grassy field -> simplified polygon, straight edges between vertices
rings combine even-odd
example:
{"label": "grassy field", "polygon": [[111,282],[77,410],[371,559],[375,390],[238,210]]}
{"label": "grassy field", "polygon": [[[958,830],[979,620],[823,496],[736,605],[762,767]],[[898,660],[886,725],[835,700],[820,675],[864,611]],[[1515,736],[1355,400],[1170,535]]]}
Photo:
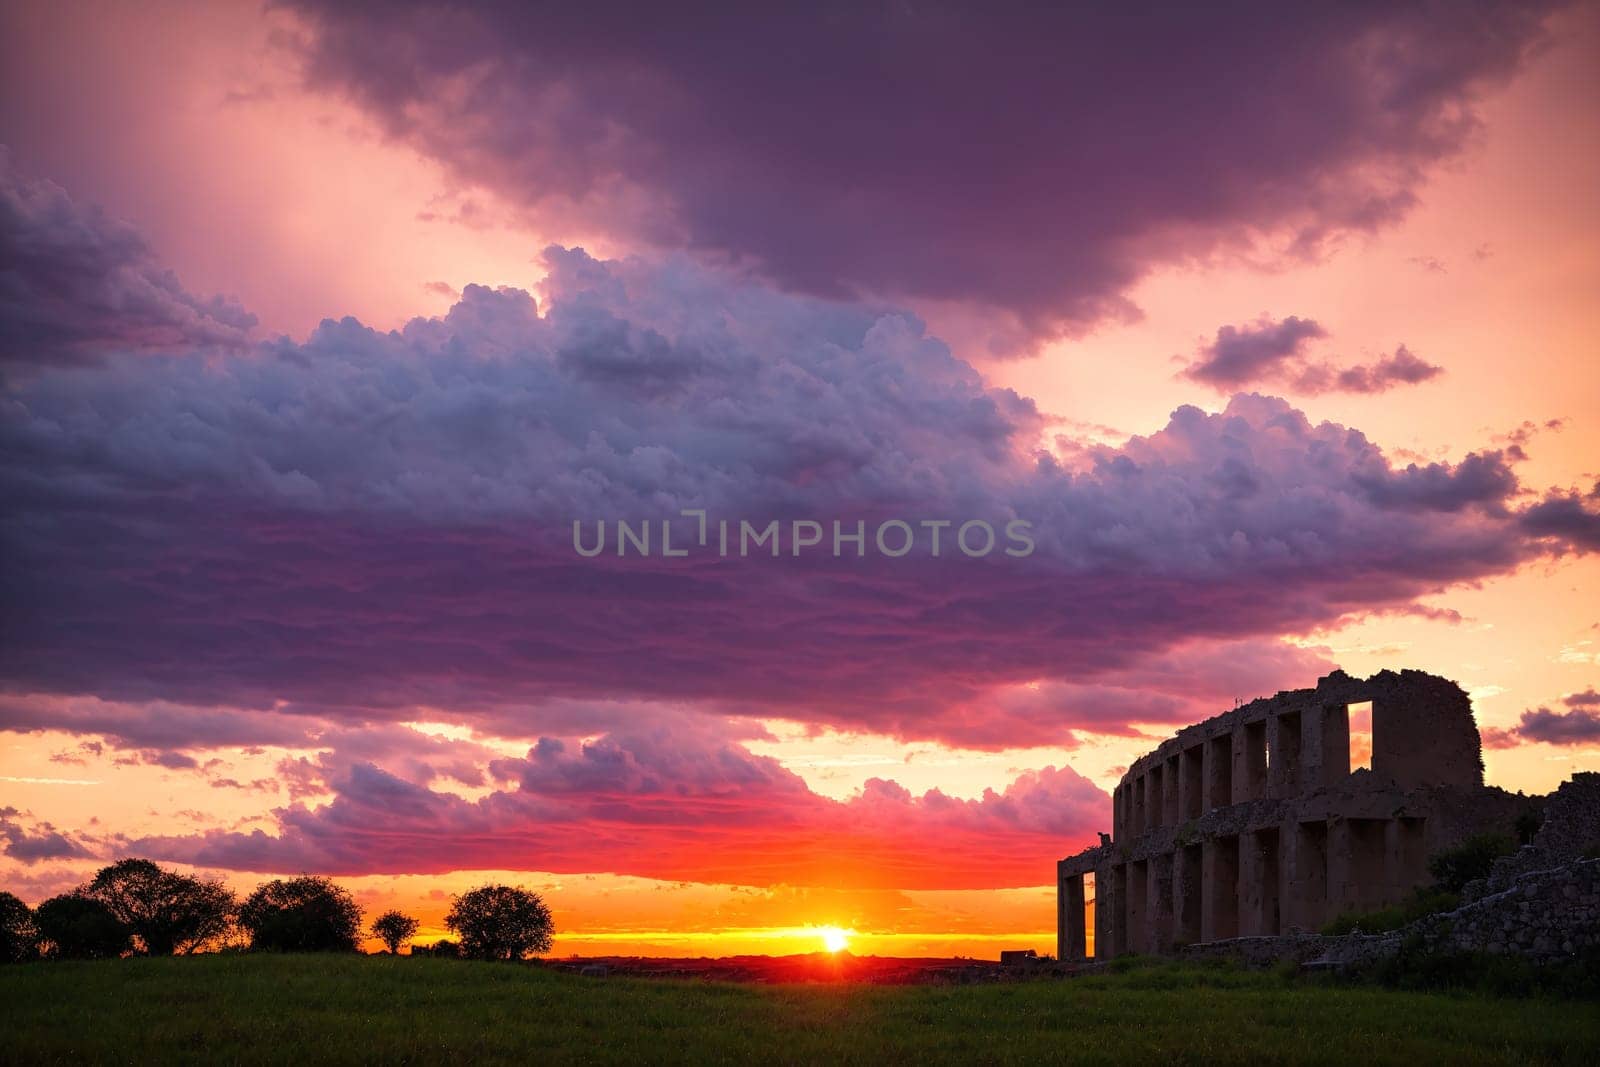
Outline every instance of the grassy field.
{"label": "grassy field", "polygon": [[1018,1062],[1052,1061],[1178,1063],[1594,1063],[1600,1060],[1600,1006],[1572,1001],[1485,998],[1318,985],[1267,974],[1157,966],[1069,980],[969,986],[773,986],[579,977],[523,966],[419,958],[237,955],[0,967],[0,1062],[107,1062],[594,1062]]}

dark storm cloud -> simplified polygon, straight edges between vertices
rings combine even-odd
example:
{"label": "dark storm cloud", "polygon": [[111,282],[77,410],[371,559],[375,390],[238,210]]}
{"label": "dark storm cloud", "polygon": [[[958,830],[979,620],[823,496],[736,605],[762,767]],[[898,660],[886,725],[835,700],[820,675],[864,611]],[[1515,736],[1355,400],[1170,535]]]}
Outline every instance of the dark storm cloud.
{"label": "dark storm cloud", "polygon": [[902,3],[771,5],[329,3],[303,0],[305,73],[312,84],[353,98],[393,136],[444,162],[459,176],[584,233],[753,261],[786,287],[831,296],[867,294],[978,306],[1010,315],[1013,330],[1036,338],[1135,313],[1126,292],[1154,265],[1244,252],[1308,256],[1342,233],[1372,231],[1407,212],[1430,165],[1457,152],[1477,125],[1472,108],[1481,90],[1513,73],[1536,41],[1548,5],[1322,4],[1139,5]]}

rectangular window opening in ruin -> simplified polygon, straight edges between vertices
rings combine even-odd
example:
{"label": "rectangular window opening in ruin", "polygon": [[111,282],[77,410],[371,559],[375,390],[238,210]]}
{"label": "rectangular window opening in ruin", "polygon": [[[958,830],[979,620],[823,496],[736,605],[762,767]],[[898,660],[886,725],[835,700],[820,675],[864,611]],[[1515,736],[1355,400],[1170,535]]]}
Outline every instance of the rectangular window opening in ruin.
{"label": "rectangular window opening in ruin", "polygon": [[1166,760],[1163,773],[1163,824],[1168,825],[1176,825],[1182,821],[1180,781],[1180,755],[1176,754]]}
{"label": "rectangular window opening in ruin", "polygon": [[1352,772],[1358,770],[1370,770],[1372,765],[1372,703],[1368,701],[1349,705],[1347,710],[1349,729],[1349,765]]}
{"label": "rectangular window opening in ruin", "polygon": [[1175,857],[1177,868],[1175,872],[1176,918],[1175,940],[1180,946],[1201,941],[1202,871],[1202,846],[1197,843],[1179,849]]}
{"label": "rectangular window opening in ruin", "polygon": [[1276,721],[1276,749],[1269,758],[1272,769],[1273,794],[1281,796],[1292,795],[1300,790],[1301,734],[1301,716],[1297,711],[1278,715]]}
{"label": "rectangular window opening in ruin", "polygon": [[1207,874],[1206,886],[1209,890],[1211,903],[1210,928],[1206,933],[1206,940],[1221,940],[1239,936],[1239,910],[1240,838],[1236,835],[1215,837],[1209,844],[1212,854],[1211,870]]}
{"label": "rectangular window opening in ruin", "polygon": [[1207,742],[1207,800],[1206,807],[1210,809],[1229,806],[1232,802],[1232,741],[1230,735],[1224,735]]}
{"label": "rectangular window opening in ruin", "polygon": [[1294,899],[1291,914],[1291,923],[1308,932],[1316,932],[1327,919],[1328,881],[1328,827],[1325,821],[1299,823],[1297,830],[1297,839],[1294,854],[1294,868],[1289,878]]}
{"label": "rectangular window opening in ruin", "polygon": [[1427,867],[1426,840],[1426,819],[1416,817],[1401,817],[1396,824],[1396,849],[1395,862],[1397,869],[1393,878],[1394,888],[1400,895],[1416,887],[1429,883],[1430,877]]}
{"label": "rectangular window opening in ruin", "polygon": [[1194,745],[1182,752],[1180,762],[1181,797],[1183,809],[1181,816],[1183,820],[1197,819],[1203,814],[1204,808],[1203,780],[1204,764],[1204,754],[1203,745]]}
{"label": "rectangular window opening in ruin", "polygon": [[1140,953],[1150,953],[1147,907],[1148,899],[1148,863],[1144,859],[1128,863],[1127,891],[1124,897],[1127,939],[1125,943],[1129,951]]}
{"label": "rectangular window opening in ruin", "polygon": [[1283,929],[1280,907],[1280,851],[1279,830],[1275,827],[1257,831],[1252,835],[1255,858],[1252,876],[1255,883],[1252,888],[1251,899],[1256,909],[1253,925],[1254,933],[1266,936],[1279,935]]}
{"label": "rectangular window opening in ruin", "polygon": [[1085,958],[1094,959],[1097,953],[1096,942],[1096,891],[1095,887],[1096,877],[1093,871],[1083,875],[1082,881],[1084,902]]}
{"label": "rectangular window opening in ruin", "polygon": [[1164,819],[1164,771],[1162,763],[1155,763],[1146,774],[1148,792],[1147,807],[1149,818],[1148,826],[1153,829],[1163,825]]}
{"label": "rectangular window opening in ruin", "polygon": [[1245,755],[1244,762],[1244,799],[1253,800],[1267,796],[1267,757],[1266,724],[1263,720],[1247,724],[1244,728]]}
{"label": "rectangular window opening in ruin", "polygon": [[1129,950],[1128,895],[1128,864],[1117,864],[1113,869],[1113,891],[1111,928],[1112,944],[1109,948],[1108,956],[1128,952]]}
{"label": "rectangular window opening in ruin", "polygon": [[1345,844],[1346,854],[1343,858],[1347,873],[1334,912],[1371,910],[1384,905],[1387,896],[1386,861],[1387,819],[1350,818],[1345,823]]}

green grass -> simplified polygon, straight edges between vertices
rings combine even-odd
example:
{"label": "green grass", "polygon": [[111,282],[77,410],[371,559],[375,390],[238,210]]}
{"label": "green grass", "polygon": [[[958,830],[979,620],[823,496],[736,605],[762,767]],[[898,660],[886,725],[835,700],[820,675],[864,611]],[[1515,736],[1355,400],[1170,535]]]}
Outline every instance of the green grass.
{"label": "green grass", "polygon": [[1354,1063],[1594,1063],[1600,1053],[1600,1010],[1593,1003],[1532,998],[1501,999],[1332,985],[1229,969],[1142,965],[1074,980],[967,986],[770,986],[580,977],[517,965],[384,957],[226,955],[0,967],[0,1061],[9,1062],[621,1062],[913,1063],[941,1062]]}

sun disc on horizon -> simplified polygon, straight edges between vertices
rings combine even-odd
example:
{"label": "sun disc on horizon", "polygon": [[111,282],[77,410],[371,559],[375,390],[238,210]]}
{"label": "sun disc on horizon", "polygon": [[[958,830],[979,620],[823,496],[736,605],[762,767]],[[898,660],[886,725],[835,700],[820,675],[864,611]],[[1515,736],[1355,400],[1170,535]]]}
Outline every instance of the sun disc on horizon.
{"label": "sun disc on horizon", "polygon": [[849,936],[850,932],[834,926],[821,927],[819,933],[822,938],[824,947],[829,953],[837,953],[847,948],[849,943]]}

